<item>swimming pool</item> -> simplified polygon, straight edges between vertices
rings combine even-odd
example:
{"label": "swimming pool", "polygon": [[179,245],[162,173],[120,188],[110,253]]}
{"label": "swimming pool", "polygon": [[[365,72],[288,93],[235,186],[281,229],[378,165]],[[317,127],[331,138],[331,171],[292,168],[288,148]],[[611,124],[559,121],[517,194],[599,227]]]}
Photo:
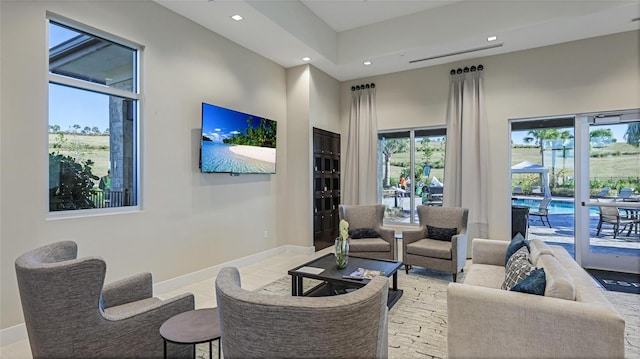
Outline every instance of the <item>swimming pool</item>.
{"label": "swimming pool", "polygon": [[[574,214],[574,202],[567,200],[552,200],[549,205],[549,214]],[[542,199],[517,199],[512,201],[512,205],[525,206],[537,209]],[[598,215],[599,213],[598,207],[590,206],[590,215]]]}

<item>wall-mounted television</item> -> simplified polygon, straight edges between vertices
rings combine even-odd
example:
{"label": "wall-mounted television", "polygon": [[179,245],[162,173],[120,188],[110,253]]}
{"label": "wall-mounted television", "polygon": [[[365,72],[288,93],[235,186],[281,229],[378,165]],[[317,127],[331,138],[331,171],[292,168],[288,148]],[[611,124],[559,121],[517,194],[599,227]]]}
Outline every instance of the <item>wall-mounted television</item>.
{"label": "wall-mounted television", "polygon": [[276,121],[259,116],[244,113],[202,102],[202,119],[200,168],[203,173],[260,174],[269,174],[276,173],[276,134],[277,128]]}

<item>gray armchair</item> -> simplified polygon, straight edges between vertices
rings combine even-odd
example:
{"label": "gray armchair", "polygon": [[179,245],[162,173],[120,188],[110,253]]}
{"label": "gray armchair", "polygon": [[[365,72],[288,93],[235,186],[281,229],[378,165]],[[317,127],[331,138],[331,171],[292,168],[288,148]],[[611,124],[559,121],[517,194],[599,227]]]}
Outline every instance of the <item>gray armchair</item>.
{"label": "gray armchair", "polygon": [[387,326],[387,313],[388,279],[382,276],[373,278],[367,285],[351,293],[326,297],[300,297],[265,294],[248,291],[241,288],[241,281],[238,269],[231,267],[226,267],[219,272],[215,284],[218,310],[220,321],[222,351],[226,359],[243,358],[384,358],[388,357]]}
{"label": "gray armchair", "polygon": [[[184,294],[165,301],[152,297],[152,278],[149,272],[103,286],[107,264],[99,257],[77,258],[77,245],[69,240],[47,245],[28,252],[17,258],[15,265],[20,296],[33,358],[158,358],[163,356],[163,340],[159,333],[160,326],[169,318],[182,312],[194,309],[194,298],[192,294]],[[193,347],[170,344],[168,348],[170,357],[193,357]]]}
{"label": "gray armchair", "polygon": [[370,228],[376,231],[380,237],[368,238],[349,238],[349,252],[351,255],[370,258],[384,259],[388,259],[392,260],[396,259],[395,244],[395,230],[383,227],[383,221],[385,206],[381,204],[376,205],[339,205],[339,211],[340,219],[346,220],[349,224],[350,231],[360,229]]}
{"label": "gray armchair", "polygon": [[[467,235],[468,209],[456,207],[439,207],[419,205],[417,209],[420,227],[416,230],[403,230],[402,250],[406,273],[408,273],[410,266],[418,266],[452,273],[452,280],[456,281],[457,273],[461,271],[466,263],[467,249]],[[443,229],[455,229],[455,234],[448,239],[432,239],[437,237],[435,228],[430,234],[427,230],[427,226],[435,227]]]}

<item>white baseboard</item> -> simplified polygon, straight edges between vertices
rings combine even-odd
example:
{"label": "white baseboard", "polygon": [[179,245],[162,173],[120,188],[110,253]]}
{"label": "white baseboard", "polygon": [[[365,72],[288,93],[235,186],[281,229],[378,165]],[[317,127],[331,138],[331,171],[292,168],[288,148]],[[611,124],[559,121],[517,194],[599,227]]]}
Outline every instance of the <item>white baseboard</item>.
{"label": "white baseboard", "polygon": [[[307,247],[292,245],[286,245],[227,262],[158,283],[153,285],[154,296],[176,290],[182,287],[202,281],[216,276],[221,269],[228,266],[241,267],[261,261],[270,257],[285,253],[304,254],[312,255],[315,251],[313,246]],[[11,327],[0,330],[0,346],[4,346],[12,344],[27,338],[26,324],[22,323]]]}

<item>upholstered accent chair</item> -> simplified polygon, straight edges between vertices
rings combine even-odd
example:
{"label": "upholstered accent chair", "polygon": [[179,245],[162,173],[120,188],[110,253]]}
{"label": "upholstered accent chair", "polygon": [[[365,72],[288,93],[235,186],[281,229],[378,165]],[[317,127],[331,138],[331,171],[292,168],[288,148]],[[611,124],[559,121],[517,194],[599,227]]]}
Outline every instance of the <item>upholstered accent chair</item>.
{"label": "upholstered accent chair", "polygon": [[355,256],[380,259],[387,259],[392,260],[396,259],[395,238],[395,230],[383,227],[383,221],[385,206],[381,204],[375,205],[339,205],[339,212],[340,219],[346,220],[349,224],[350,232],[371,229],[378,235],[374,237],[354,238],[359,236],[350,236],[349,241],[349,254]]}
{"label": "upholstered accent chair", "polygon": [[220,321],[222,351],[226,359],[241,358],[384,358],[388,357],[387,324],[388,279],[382,276],[373,278],[367,285],[351,293],[325,297],[306,297],[266,294],[241,289],[241,280],[238,270],[233,267],[225,267],[219,273],[215,282],[217,305]]}
{"label": "upholstered accent chair", "polygon": [[[161,358],[163,354],[163,340],[159,333],[160,326],[169,318],[182,312],[194,309],[194,298],[192,294],[185,294],[164,300],[152,297],[152,278],[150,273],[141,274],[103,286],[106,272],[106,263],[99,257],[77,258],[77,244],[71,241],[63,241],[50,244],[30,251],[17,258],[15,265],[21,302],[33,358]],[[169,357],[193,358],[193,348],[186,345],[168,344]]]}
{"label": "upholstered accent chair", "polygon": [[418,205],[417,210],[420,227],[416,230],[407,230],[403,231],[402,247],[403,253],[402,259],[407,275],[412,265],[452,273],[453,282],[456,281],[457,273],[462,271],[466,262],[467,250],[467,239],[468,209],[459,207],[442,207]]}

